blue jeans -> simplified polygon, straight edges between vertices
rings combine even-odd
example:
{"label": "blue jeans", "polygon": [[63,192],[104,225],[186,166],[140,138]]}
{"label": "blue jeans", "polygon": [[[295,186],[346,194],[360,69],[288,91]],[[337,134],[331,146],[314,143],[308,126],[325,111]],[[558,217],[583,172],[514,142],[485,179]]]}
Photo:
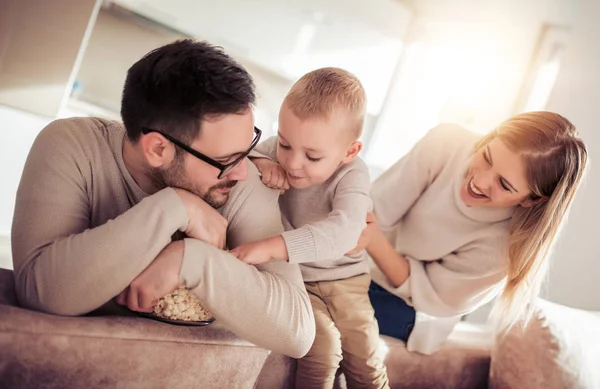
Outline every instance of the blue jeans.
{"label": "blue jeans", "polygon": [[410,306],[402,299],[389,292],[372,281],[369,288],[369,294],[370,300],[375,312],[375,316],[379,325],[380,334],[390,336],[406,342],[414,326],[416,314],[414,309]]}

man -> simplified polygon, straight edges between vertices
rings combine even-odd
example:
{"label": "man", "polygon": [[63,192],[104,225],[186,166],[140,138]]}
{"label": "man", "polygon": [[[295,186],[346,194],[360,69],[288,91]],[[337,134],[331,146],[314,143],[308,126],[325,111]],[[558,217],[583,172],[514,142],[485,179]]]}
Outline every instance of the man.
{"label": "man", "polygon": [[[254,84],[249,74],[222,50],[206,43],[183,40],[151,51],[129,69],[123,92],[122,111],[123,124],[95,118],[75,118],[55,121],[41,132],[30,151],[18,191],[12,230],[13,259],[17,293],[22,306],[54,314],[79,315],[95,310],[117,296],[117,301],[136,311],[149,311],[157,299],[182,285],[197,295],[218,320],[236,334],[260,346],[295,357],[302,357],[310,347],[314,336],[314,319],[298,267],[282,261],[270,261],[261,266],[248,266],[221,249],[279,234],[282,229],[277,203],[277,193],[263,186],[255,169],[245,158],[260,138],[260,130],[254,128],[252,106],[255,100]],[[176,231],[186,232],[185,240],[170,241]]]}

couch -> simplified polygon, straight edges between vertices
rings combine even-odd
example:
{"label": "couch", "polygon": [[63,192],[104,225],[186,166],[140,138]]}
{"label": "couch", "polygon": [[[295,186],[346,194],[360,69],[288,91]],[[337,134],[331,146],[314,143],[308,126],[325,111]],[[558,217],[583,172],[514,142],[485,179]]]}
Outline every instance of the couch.
{"label": "couch", "polygon": [[515,388],[542,389],[600,389],[600,312],[593,312],[576,309],[539,299],[537,303],[535,317],[523,330],[514,329],[504,336],[497,335],[491,351],[490,389],[510,389]]}
{"label": "couch", "polygon": [[[36,312],[19,307],[16,298],[12,271],[0,268],[0,388],[200,388],[292,388],[295,363],[293,359],[267,351],[238,338],[217,323],[204,327],[176,326],[141,317],[115,307],[106,307],[102,310],[83,317],[63,317]],[[386,363],[393,388],[486,388],[490,361],[490,338],[482,329],[466,326],[463,331],[456,331],[442,350],[431,356],[408,353],[403,342],[382,336],[382,343],[387,350]],[[339,386],[344,387],[343,377],[339,377]]]}
{"label": "couch", "polygon": [[[293,388],[295,360],[266,350],[244,341],[220,326],[218,322],[206,327],[194,327],[170,325],[138,316],[119,307],[109,306],[84,317],[63,317],[36,312],[19,307],[16,298],[12,271],[0,269],[0,388],[259,388]],[[386,351],[386,364],[392,388],[488,388],[500,389],[517,388],[560,388],[545,381],[531,386],[513,375],[514,369],[527,365],[534,370],[538,366],[531,363],[532,353],[530,347],[542,347],[539,340],[530,345],[517,336],[503,338],[502,343],[492,344],[492,335],[480,327],[460,323],[440,351],[428,356],[408,352],[403,342],[382,336],[382,346]],[[337,387],[344,388],[343,374],[339,376]],[[522,360],[519,352],[526,354]]]}

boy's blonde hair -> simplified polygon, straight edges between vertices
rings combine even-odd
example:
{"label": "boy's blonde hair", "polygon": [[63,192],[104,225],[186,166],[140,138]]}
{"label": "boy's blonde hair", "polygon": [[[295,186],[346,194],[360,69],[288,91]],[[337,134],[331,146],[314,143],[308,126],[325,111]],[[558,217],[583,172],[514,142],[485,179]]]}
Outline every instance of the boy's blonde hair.
{"label": "boy's blonde hair", "polygon": [[362,85],[358,78],[350,72],[339,68],[329,67],[318,69],[307,73],[294,84],[284,100],[284,104],[301,120],[312,118],[328,119],[339,110],[343,111],[342,114],[347,116],[349,123],[349,129],[356,140],[361,137],[366,109],[366,94]]}

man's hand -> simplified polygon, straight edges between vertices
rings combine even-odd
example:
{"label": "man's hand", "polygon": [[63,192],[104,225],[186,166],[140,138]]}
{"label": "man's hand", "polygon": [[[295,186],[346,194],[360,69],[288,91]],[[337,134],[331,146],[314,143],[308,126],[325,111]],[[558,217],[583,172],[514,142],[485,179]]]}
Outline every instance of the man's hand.
{"label": "man's hand", "polygon": [[358,241],[357,246],[352,250],[345,254],[347,255],[353,255],[358,253],[366,248],[369,244],[376,230],[379,229],[374,213],[370,212],[367,215],[366,221],[367,225],[361,234]]}
{"label": "man's hand", "polygon": [[227,220],[201,198],[192,193],[182,189],[175,188],[176,193],[178,194],[186,209],[188,216],[188,224],[185,232],[188,237],[194,238],[205,242],[221,249],[225,248],[226,240]]}
{"label": "man's hand", "polygon": [[288,260],[287,248],[286,248],[284,239],[280,236],[276,236],[268,239],[249,243],[239,246],[234,249],[229,251],[230,253],[239,259],[248,264],[254,265],[263,263],[273,259]]}
{"label": "man's hand", "polygon": [[142,312],[152,312],[152,308],[160,298],[171,292],[179,287],[179,276],[183,260],[184,246],[184,241],[177,241],[171,243],[165,247],[148,267],[132,281],[128,288],[119,294],[116,299],[116,302],[121,305],[126,305],[130,310]]}
{"label": "man's hand", "polygon": [[262,182],[267,186],[274,189],[279,189],[282,194],[291,187],[290,186],[288,181],[286,172],[281,166],[281,165],[270,160],[265,158],[256,158],[252,160],[260,172]]}

